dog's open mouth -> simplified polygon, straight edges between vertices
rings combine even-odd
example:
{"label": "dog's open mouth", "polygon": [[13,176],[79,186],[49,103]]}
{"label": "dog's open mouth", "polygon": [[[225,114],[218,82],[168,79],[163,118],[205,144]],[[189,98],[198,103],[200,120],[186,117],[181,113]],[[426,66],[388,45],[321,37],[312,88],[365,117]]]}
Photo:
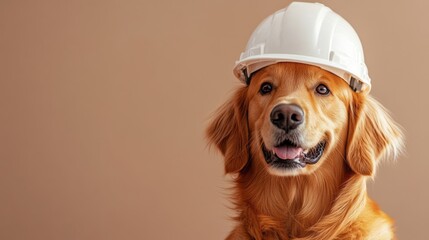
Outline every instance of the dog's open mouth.
{"label": "dog's open mouth", "polygon": [[273,167],[282,169],[303,168],[308,164],[314,164],[318,162],[323,154],[326,145],[326,141],[321,141],[315,146],[309,149],[304,149],[300,146],[290,140],[287,139],[280,144],[276,146],[271,150],[266,149],[265,145],[263,145],[263,151],[265,159],[268,164]]}

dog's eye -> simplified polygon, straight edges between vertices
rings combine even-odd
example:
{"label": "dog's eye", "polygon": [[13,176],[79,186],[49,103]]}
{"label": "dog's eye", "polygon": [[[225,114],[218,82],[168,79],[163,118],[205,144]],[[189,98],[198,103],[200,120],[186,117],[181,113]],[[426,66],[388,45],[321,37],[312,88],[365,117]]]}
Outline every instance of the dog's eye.
{"label": "dog's eye", "polygon": [[323,84],[319,84],[316,88],[316,92],[321,95],[326,95],[330,94],[330,90]]}
{"label": "dog's eye", "polygon": [[261,85],[260,90],[261,95],[263,95],[267,94],[271,92],[273,88],[272,84],[268,82],[265,82]]}

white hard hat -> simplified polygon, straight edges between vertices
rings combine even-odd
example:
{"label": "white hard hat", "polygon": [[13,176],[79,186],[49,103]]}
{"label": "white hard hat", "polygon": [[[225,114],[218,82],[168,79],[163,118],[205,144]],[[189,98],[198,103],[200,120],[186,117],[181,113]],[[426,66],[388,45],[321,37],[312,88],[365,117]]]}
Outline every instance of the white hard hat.
{"label": "white hard hat", "polygon": [[304,63],[317,66],[331,72],[345,80],[355,91],[370,89],[371,80],[368,75],[368,71],[364,61],[364,55],[360,39],[351,25],[340,16],[324,5],[317,3],[292,2],[288,7],[276,12],[267,18],[255,29],[248,42],[246,49],[241,55],[234,69],[234,74],[248,84],[251,74],[264,67],[279,62],[293,62]]}

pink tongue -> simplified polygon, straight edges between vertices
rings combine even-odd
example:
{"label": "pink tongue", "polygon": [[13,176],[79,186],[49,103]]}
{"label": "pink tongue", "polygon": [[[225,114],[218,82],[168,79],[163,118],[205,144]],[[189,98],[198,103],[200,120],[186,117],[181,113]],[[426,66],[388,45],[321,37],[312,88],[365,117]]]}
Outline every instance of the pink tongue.
{"label": "pink tongue", "polygon": [[293,159],[298,158],[301,154],[303,150],[302,148],[285,146],[283,147],[274,147],[274,149],[273,149],[278,158],[285,160],[288,159]]}

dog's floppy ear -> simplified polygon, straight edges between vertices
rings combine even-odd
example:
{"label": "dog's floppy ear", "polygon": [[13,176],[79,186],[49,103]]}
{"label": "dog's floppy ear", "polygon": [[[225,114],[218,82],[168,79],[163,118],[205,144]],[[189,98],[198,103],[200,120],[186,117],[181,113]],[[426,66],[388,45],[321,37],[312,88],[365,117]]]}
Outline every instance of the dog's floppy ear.
{"label": "dog's floppy ear", "polygon": [[377,164],[381,158],[390,157],[395,157],[401,152],[403,144],[403,135],[400,128],[392,119],[385,108],[378,102],[370,96],[364,93],[358,94],[354,93],[353,100],[350,105],[349,114],[349,125],[347,153],[347,158],[349,165],[353,171],[359,174],[367,176],[374,176]]}
{"label": "dog's floppy ear", "polygon": [[246,98],[247,88],[243,87],[236,91],[232,98],[220,107],[215,114],[214,118],[207,128],[206,134],[210,144],[215,145],[223,155],[225,160],[225,173],[238,173],[247,163],[249,156],[248,150],[249,138],[247,118],[247,103]]}

